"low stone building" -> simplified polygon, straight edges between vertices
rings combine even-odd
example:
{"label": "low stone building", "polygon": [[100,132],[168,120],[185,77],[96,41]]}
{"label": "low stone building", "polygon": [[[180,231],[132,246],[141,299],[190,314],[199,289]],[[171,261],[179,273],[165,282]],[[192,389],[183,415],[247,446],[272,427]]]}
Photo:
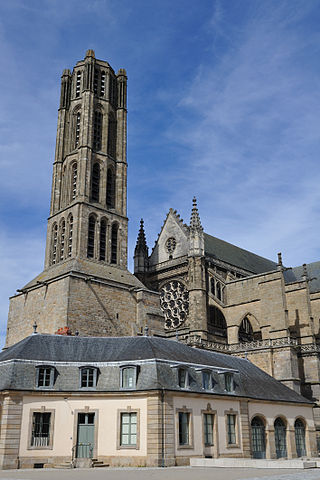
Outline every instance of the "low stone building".
{"label": "low stone building", "polygon": [[108,338],[33,334],[0,354],[0,385],[1,415],[0,460],[2,468],[30,468],[56,465],[62,463],[78,465],[100,462],[116,465],[143,465],[164,466],[188,464],[190,457],[292,458],[315,455],[316,450],[312,403],[271,377],[247,360],[223,354],[192,348],[177,341],[147,336]]}

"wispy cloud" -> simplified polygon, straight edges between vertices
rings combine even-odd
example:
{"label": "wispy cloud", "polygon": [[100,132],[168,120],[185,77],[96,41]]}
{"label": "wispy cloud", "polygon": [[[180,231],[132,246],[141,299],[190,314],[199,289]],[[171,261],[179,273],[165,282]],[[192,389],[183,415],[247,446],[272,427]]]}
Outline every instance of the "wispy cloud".
{"label": "wispy cloud", "polygon": [[306,17],[312,15],[311,3],[306,11],[300,2],[282,2],[282,8],[270,9],[267,5],[248,12],[241,29],[236,29],[228,34],[228,47],[218,60],[214,52],[217,31],[225,31],[223,22],[230,22],[226,12],[216,8],[213,19],[209,24],[215,29],[212,47],[212,58],[198,66],[193,83],[181,95],[177,117],[168,134],[172,140],[189,146],[189,153],[185,158],[185,169],[183,174],[186,190],[198,190],[201,201],[201,211],[207,231],[218,236],[226,234],[229,240],[273,257],[280,247],[286,251],[291,263],[310,259],[309,249],[314,237],[311,227],[306,230],[306,225],[311,225],[318,215],[318,188],[320,173],[317,163],[317,154],[319,143],[318,115],[320,104],[320,95],[318,89],[319,70],[314,58],[319,56],[319,33],[307,30]]}

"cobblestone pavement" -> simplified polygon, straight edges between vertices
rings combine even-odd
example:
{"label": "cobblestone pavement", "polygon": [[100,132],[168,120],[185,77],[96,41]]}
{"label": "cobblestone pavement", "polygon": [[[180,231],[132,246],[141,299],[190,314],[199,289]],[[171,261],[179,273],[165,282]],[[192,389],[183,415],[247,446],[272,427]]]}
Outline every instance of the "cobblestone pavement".
{"label": "cobblestone pavement", "polygon": [[9,480],[13,479],[18,480],[150,480],[210,480],[320,480],[320,469],[305,470],[281,469],[256,469],[234,468],[208,468],[175,467],[171,468],[116,468],[65,470],[52,469],[36,470],[22,470],[0,471],[0,480]]}

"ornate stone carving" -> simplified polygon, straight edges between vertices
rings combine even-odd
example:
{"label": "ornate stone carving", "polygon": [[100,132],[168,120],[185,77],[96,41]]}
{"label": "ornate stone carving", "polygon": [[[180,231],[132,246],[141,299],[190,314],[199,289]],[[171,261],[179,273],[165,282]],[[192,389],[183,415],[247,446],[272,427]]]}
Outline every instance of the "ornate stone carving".
{"label": "ornate stone carving", "polygon": [[176,239],[173,237],[169,237],[171,238],[168,238],[165,244],[166,249],[169,254],[172,254],[176,247]]}
{"label": "ornate stone carving", "polygon": [[165,316],[165,328],[170,329],[179,327],[185,320],[187,318],[189,306],[189,293],[183,283],[176,281],[171,281],[166,283],[160,291],[160,304]]}

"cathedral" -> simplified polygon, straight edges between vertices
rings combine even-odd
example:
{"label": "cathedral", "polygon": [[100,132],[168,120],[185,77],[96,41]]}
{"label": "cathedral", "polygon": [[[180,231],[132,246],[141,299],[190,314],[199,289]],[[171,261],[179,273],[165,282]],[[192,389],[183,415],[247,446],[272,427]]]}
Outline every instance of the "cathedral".
{"label": "cathedral", "polygon": [[[36,333],[47,338],[68,337],[83,343],[93,337],[101,342],[115,337],[153,337],[153,350],[164,351],[166,345],[176,345],[177,351],[176,367],[180,373],[179,361],[186,361],[184,347],[199,352],[194,364],[207,364],[206,355],[222,355],[225,360],[216,376],[241,373],[245,361],[264,372],[266,385],[270,376],[278,380],[274,398],[267,399],[312,405],[316,431],[320,431],[319,327],[320,311],[320,262],[291,268],[284,265],[280,252],[276,263],[204,232],[196,199],[193,199],[190,223],[185,224],[176,211],[170,208],[150,255],[146,241],[144,224],[141,220],[134,256],[134,275],[127,269],[127,156],[126,152],[127,110],[127,77],[124,68],[116,73],[107,62],[96,59],[94,50],[88,50],[84,59],[78,62],[72,71],[64,70],[62,75],[59,112],[44,270],[14,295],[10,300],[4,361],[17,358],[9,353],[15,351],[21,361],[35,361],[37,357],[14,349]],[[184,432],[187,428],[182,422],[191,422],[191,412],[181,404],[178,419]],[[37,373],[36,382],[46,382],[38,375],[47,375],[47,386],[54,386],[56,366],[47,372]],[[98,381],[99,370],[93,370],[84,381],[87,386]],[[180,379],[178,372],[178,382],[187,386],[189,373]],[[46,351],[32,339],[32,350]],[[275,454],[269,441],[269,458],[275,458]],[[137,382],[139,369],[134,370],[132,382]],[[227,415],[228,421],[235,421],[232,409]],[[138,421],[129,410],[128,421]],[[310,439],[308,453],[316,452]],[[61,355],[62,346],[52,339]],[[75,346],[65,343],[64,347],[76,350]],[[220,382],[212,378],[206,386]],[[60,362],[57,353],[50,361]],[[85,406],[86,420],[92,420]],[[239,422],[238,438],[243,433]],[[309,423],[309,438],[314,427]],[[240,406],[239,415],[244,415],[245,410]],[[239,395],[244,395],[239,381]],[[139,349],[136,345],[133,350],[136,356]],[[226,388],[219,392],[235,392]],[[205,415],[213,415],[209,407]],[[250,456],[248,444],[245,456]]]}

